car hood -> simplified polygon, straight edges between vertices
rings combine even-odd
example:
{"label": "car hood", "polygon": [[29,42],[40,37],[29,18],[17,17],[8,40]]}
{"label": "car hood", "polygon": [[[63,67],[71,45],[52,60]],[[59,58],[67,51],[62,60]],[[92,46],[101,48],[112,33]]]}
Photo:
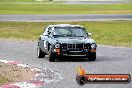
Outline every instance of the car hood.
{"label": "car hood", "polygon": [[62,37],[55,38],[56,41],[60,43],[66,43],[70,44],[83,43],[95,43],[95,41],[93,39],[84,37],[67,37],[69,38],[63,37]]}

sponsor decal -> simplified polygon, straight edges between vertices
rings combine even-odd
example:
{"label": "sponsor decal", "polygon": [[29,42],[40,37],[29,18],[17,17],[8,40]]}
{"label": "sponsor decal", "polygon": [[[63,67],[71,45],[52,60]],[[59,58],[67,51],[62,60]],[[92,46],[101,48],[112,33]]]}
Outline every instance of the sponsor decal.
{"label": "sponsor decal", "polygon": [[130,83],[131,79],[131,76],[128,74],[87,74],[84,69],[80,66],[78,72],[77,77],[76,75],[76,80],[78,84],[83,85],[86,83],[113,83],[115,84],[118,83],[116,84],[121,83]]}

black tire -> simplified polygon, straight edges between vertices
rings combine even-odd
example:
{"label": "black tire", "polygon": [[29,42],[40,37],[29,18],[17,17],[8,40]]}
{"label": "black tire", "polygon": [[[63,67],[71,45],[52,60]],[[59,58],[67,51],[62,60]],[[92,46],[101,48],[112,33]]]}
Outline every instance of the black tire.
{"label": "black tire", "polygon": [[56,59],[56,57],[54,53],[50,52],[49,55],[49,60],[50,62],[54,62]]}
{"label": "black tire", "polygon": [[95,61],[96,59],[96,52],[94,53],[90,53],[88,56],[89,61]]}
{"label": "black tire", "polygon": [[54,62],[56,60],[56,56],[54,52],[52,52],[52,48],[53,47],[49,46],[50,50],[48,51],[50,51],[48,57],[48,58],[50,62]]}
{"label": "black tire", "polygon": [[38,45],[37,50],[37,57],[40,58],[44,58],[45,56],[45,55],[41,49],[40,49]]}
{"label": "black tire", "polygon": [[83,76],[78,76],[77,74],[76,79],[77,83],[80,85],[84,85],[86,82],[86,78]]}

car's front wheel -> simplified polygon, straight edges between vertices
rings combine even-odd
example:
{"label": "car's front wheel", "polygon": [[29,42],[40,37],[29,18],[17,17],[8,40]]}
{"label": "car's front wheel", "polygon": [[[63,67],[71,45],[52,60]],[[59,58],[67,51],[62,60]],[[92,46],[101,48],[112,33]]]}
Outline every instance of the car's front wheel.
{"label": "car's front wheel", "polygon": [[56,60],[56,56],[54,51],[53,53],[52,46],[50,46],[50,50],[48,51],[50,51],[48,55],[48,58],[50,62],[54,62]]}
{"label": "car's front wheel", "polygon": [[42,50],[41,50],[39,46],[37,48],[37,57],[40,58],[44,58],[45,56],[45,55]]}
{"label": "car's front wheel", "polygon": [[54,62],[56,57],[54,53],[50,52],[49,55],[49,60],[50,62]]}
{"label": "car's front wheel", "polygon": [[88,56],[89,61],[95,61],[96,59],[96,52],[92,53],[91,52]]}

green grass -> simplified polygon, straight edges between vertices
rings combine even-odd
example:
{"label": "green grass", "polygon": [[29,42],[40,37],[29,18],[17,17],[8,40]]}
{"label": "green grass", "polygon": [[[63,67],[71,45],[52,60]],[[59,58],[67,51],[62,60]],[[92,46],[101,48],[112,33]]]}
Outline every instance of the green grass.
{"label": "green grass", "polygon": [[[50,0],[44,0],[40,1],[34,0],[0,0],[0,2],[41,2],[41,3],[49,1]],[[56,1],[53,0],[53,2],[63,2],[63,0],[58,1],[54,0]]]}
{"label": "green grass", "polygon": [[34,2],[36,0],[0,0],[0,2]]}
{"label": "green grass", "polygon": [[10,4],[0,4],[0,14],[131,14],[132,12],[132,4],[99,4],[95,5],[91,4],[85,4],[83,5],[79,4],[75,5],[61,4],[47,3],[49,4],[12,4],[8,3]]}
{"label": "green grass", "polygon": [[33,22],[0,22],[0,38],[18,38],[32,40],[37,40],[40,34],[42,34],[44,27],[50,24],[52,24],[67,23],[72,24],[79,24],[84,26],[87,30],[87,32],[89,32],[93,34],[91,37],[96,40],[97,43],[99,44],[112,45],[119,46],[123,46],[132,47],[132,21],[111,21],[109,22],[35,22],[37,23]]}
{"label": "green grass", "polygon": [[10,82],[7,78],[5,78],[2,76],[0,76],[0,85],[3,84]]}

